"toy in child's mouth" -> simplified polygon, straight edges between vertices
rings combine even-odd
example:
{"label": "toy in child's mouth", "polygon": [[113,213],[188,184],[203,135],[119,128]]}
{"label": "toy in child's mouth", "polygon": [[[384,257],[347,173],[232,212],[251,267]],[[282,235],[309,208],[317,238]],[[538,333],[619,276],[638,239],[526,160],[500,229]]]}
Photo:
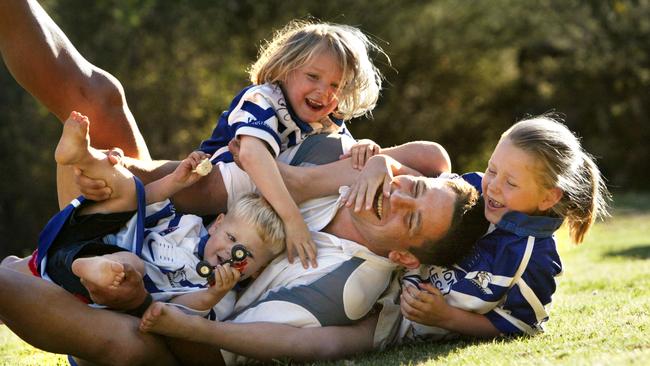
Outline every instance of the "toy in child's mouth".
{"label": "toy in child's mouth", "polygon": [[[247,266],[247,257],[253,257],[243,244],[235,244],[231,250],[231,258],[221,263],[221,265],[228,263],[234,268],[238,270],[241,274]],[[202,260],[197,264],[196,269],[197,273],[202,277],[207,278],[209,286],[211,286],[215,284],[214,269],[216,266],[211,265],[208,261]]]}

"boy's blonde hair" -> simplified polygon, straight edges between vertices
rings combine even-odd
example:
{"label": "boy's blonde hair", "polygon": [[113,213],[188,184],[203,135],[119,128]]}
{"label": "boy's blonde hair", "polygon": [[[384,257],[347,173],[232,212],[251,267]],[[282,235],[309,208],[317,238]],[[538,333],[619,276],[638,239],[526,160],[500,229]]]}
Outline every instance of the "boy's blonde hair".
{"label": "boy's blonde hair", "polygon": [[285,233],[282,221],[276,212],[268,202],[261,196],[255,193],[251,193],[243,196],[235,202],[233,206],[229,208],[228,215],[234,215],[254,227],[257,234],[274,256],[280,254],[285,248]]}
{"label": "boy's blonde hair", "polygon": [[562,189],[563,195],[559,202],[551,208],[551,215],[567,219],[571,238],[576,243],[581,243],[594,221],[608,215],[608,203],[610,196],[602,176],[592,156],[583,150],[579,140],[571,131],[552,114],[548,114],[520,121],[503,133],[501,140],[507,138],[517,147],[531,154],[539,163],[538,178],[541,186],[548,189],[556,187]]}
{"label": "boy's blonde hair", "polygon": [[249,69],[249,75],[252,83],[258,85],[266,83],[280,83],[286,81],[289,73],[294,70],[311,61],[313,57],[325,51],[330,52],[336,57],[343,74],[338,93],[339,101],[336,113],[337,118],[347,120],[370,113],[377,103],[382,81],[381,73],[374,65],[367,54],[372,50],[383,55],[389,60],[385,53],[360,30],[351,26],[327,23],[316,23],[308,21],[297,20],[291,22],[275,34],[272,40],[261,48],[259,58]]}

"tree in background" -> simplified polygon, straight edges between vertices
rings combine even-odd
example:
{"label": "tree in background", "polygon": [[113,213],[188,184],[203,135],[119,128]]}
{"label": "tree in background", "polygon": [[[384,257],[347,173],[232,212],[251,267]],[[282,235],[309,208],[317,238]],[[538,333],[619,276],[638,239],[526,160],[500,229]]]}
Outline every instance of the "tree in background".
{"label": "tree in background", "polygon": [[[626,0],[604,2],[579,0],[527,2],[512,0],[460,2],[451,0],[399,2],[385,0],[329,1],[178,0],[105,0],[90,2],[79,0],[42,0],[43,5],[86,58],[121,79],[131,108],[155,158],[181,158],[209,135],[221,110],[225,109],[236,92],[248,84],[246,69],[255,59],[260,44],[291,19],[312,16],[322,20],[358,26],[380,43],[392,60],[392,65],[379,55],[375,60],[388,79],[372,120],[357,119],[350,123],[354,136],[371,138],[384,146],[420,139],[442,142],[450,152],[456,171],[483,170],[488,156],[502,131],[524,116],[554,110],[565,113],[568,126],[584,138],[584,146],[599,158],[599,164],[614,188],[650,189],[648,156],[650,88],[650,2]],[[0,182],[0,234],[4,239],[0,255],[12,253],[24,254],[34,246],[39,230],[57,209],[54,180],[53,150],[60,133],[60,124],[15,83],[6,70],[0,67],[0,163],[7,177]]]}

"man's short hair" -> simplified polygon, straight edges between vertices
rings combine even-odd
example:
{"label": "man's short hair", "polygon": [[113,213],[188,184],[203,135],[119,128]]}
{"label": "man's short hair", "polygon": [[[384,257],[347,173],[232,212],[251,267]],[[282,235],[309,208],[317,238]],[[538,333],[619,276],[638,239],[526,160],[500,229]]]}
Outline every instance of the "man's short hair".
{"label": "man's short hair", "polygon": [[427,241],[420,247],[410,248],[410,252],[416,256],[422,264],[449,266],[460,261],[464,257],[470,254],[477,240],[487,232],[489,224],[484,214],[484,204],[477,190],[470,184],[461,178],[447,180],[446,185],[456,193],[456,198],[450,227],[446,234],[440,239]]}

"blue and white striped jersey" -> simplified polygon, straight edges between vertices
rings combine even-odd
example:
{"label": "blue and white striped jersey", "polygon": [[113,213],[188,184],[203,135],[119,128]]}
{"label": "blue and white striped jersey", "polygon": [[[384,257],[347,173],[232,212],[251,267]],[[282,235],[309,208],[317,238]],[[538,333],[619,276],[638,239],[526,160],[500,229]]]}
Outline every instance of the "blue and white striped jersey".
{"label": "blue and white striped jersey", "polygon": [[276,157],[283,151],[290,147],[300,144],[307,136],[318,133],[339,131],[339,133],[349,134],[343,122],[330,115],[326,124],[304,122],[295,114],[289,102],[285,97],[280,86],[275,84],[251,85],[244,89],[233,99],[228,110],[222,113],[210,138],[201,143],[199,150],[213,155],[211,159],[213,163],[221,161],[226,162],[232,162],[233,158],[227,146],[230,141],[240,135],[254,136],[265,142]]}
{"label": "blue and white striped jersey", "polygon": [[[144,188],[139,180],[135,179],[137,190],[138,212],[116,233],[103,236],[102,241],[108,245],[115,245],[138,255],[145,262],[145,273],[143,280],[146,289],[156,301],[166,301],[178,295],[207,288],[207,280],[197,274],[196,265],[203,257],[206,244],[209,236],[200,216],[177,213],[169,200],[164,201],[145,206]],[[46,271],[47,255],[51,245],[70,215],[85,200],[81,195],[51,219],[42,232],[39,239],[38,256],[37,260],[39,273],[42,278],[50,279]],[[223,319],[231,313],[237,296],[234,291],[230,291],[212,310],[208,316],[212,319]]]}
{"label": "blue and white striped jersey", "polygon": [[[531,216],[517,212],[508,212],[497,225],[491,225],[490,230],[477,242],[474,253],[451,268],[436,266],[424,266],[414,272],[407,273],[402,280],[407,284],[416,285],[427,280],[442,291],[448,304],[466,310],[483,314],[504,334],[534,334],[543,330],[542,325],[548,318],[546,308],[551,302],[551,297],[556,289],[555,277],[561,274],[562,267],[553,234],[562,224],[563,219],[544,216]],[[410,331],[414,337],[431,333],[440,334],[445,333],[424,326],[416,325]],[[462,177],[480,189],[481,175],[477,173],[470,173]]]}

